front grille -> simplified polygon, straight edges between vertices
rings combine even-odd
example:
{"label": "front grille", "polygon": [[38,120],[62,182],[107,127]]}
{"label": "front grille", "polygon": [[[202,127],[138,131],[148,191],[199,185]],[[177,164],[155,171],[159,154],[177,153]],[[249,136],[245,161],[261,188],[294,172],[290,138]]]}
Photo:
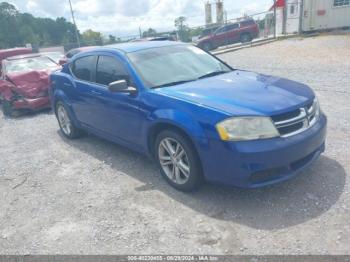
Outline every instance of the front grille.
{"label": "front grille", "polygon": [[314,125],[317,120],[319,108],[316,100],[312,103],[308,104],[304,107],[285,113],[277,115],[271,117],[277,129],[282,137],[286,137],[294,135],[304,131]]}

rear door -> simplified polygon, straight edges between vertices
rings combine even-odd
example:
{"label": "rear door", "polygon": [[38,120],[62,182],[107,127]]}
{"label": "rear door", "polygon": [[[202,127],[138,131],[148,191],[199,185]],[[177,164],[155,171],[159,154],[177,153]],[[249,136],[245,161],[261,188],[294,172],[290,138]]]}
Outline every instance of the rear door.
{"label": "rear door", "polygon": [[227,43],[233,43],[239,40],[240,36],[240,29],[239,31],[240,25],[237,23],[233,23],[235,24],[228,25],[227,28]]}
{"label": "rear door", "polygon": [[74,112],[78,120],[84,125],[93,126],[98,118],[97,100],[95,95],[96,91],[95,84],[93,83],[95,76],[97,59],[98,57],[93,55],[89,55],[76,59],[71,65],[71,70],[74,80],[74,87],[69,83],[64,83],[65,87],[65,91],[70,99]]}
{"label": "rear door", "polygon": [[218,29],[215,33],[214,38],[215,46],[220,46],[225,45],[227,36],[226,34],[227,34],[226,26],[224,27],[222,27]]}

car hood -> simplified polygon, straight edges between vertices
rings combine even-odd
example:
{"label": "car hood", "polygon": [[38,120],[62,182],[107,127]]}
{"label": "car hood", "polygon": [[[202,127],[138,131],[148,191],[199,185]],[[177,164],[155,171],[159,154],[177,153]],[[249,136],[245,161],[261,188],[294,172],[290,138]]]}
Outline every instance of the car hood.
{"label": "car hood", "polygon": [[175,86],[156,89],[154,90],[161,94],[200,105],[220,111],[230,115],[273,115],[286,112],[303,106],[313,100],[315,96],[312,90],[306,85],[286,79],[259,74],[251,72],[237,70],[232,72]]}
{"label": "car hood", "polygon": [[12,87],[13,91],[27,98],[35,98],[47,95],[49,84],[49,77],[50,71],[30,71],[32,72],[20,73],[10,74],[6,75],[7,79],[13,84]]}

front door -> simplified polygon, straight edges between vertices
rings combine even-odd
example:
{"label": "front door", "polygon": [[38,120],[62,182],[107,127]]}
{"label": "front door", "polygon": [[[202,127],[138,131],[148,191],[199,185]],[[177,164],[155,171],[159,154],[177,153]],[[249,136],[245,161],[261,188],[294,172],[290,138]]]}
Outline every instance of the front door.
{"label": "front door", "polygon": [[108,88],[109,84],[115,81],[122,80],[126,80],[129,86],[135,86],[134,82],[122,61],[115,56],[103,55],[99,55],[97,62],[95,84],[95,93],[94,95],[97,101],[96,114],[99,118],[95,120],[94,126],[100,129],[105,133],[111,136],[116,137],[127,142],[135,144],[141,143],[141,134],[140,129],[142,121],[144,118],[139,106],[139,100],[137,95],[133,95],[122,93],[111,92]]}

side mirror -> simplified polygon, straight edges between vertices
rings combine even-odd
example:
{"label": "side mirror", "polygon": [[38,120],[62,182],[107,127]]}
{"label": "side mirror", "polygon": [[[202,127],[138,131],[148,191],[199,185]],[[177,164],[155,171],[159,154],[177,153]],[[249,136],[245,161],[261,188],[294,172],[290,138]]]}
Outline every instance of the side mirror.
{"label": "side mirror", "polygon": [[121,80],[113,82],[108,85],[108,89],[112,92],[117,93],[125,93],[134,94],[138,91],[137,90],[135,87],[129,87],[126,81],[127,80]]}

